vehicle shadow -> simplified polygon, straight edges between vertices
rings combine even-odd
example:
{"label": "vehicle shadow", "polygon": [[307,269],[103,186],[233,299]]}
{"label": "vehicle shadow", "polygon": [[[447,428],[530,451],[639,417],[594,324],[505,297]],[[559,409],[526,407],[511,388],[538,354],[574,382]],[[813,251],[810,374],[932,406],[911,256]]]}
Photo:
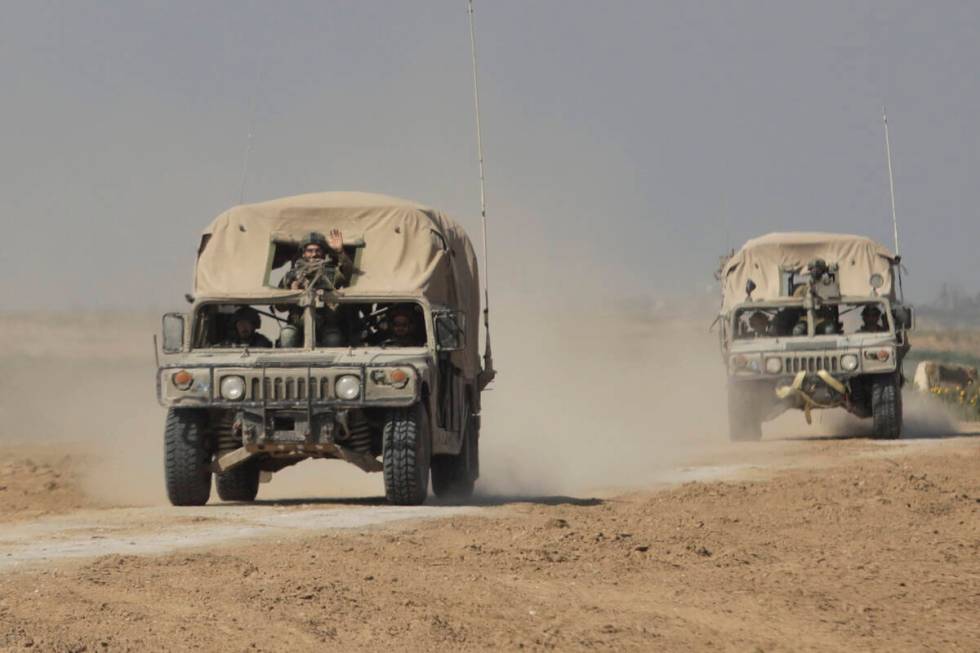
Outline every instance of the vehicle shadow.
{"label": "vehicle shadow", "polygon": [[810,435],[784,435],[779,437],[763,438],[763,441],[776,442],[808,442],[831,441],[839,441],[863,439],[870,439],[871,435],[869,431],[868,433],[850,433],[832,434]]}
{"label": "vehicle shadow", "polygon": [[976,430],[968,431],[932,432],[914,432],[903,434],[900,440],[920,440],[943,439],[973,438],[980,437],[980,431]]}
{"label": "vehicle shadow", "polygon": [[606,501],[593,497],[575,497],[560,495],[527,495],[477,494],[464,500],[443,499],[432,497],[428,500],[427,505],[444,506],[466,506],[489,507],[526,503],[547,506],[555,506],[566,505],[584,507],[603,505]]}
{"label": "vehicle shadow", "polygon": [[[440,498],[430,495],[424,505],[431,507],[491,507],[525,503],[547,506],[567,505],[581,507],[599,506],[605,503],[603,499],[565,496],[561,495],[482,495],[478,494],[466,499],[458,499]],[[304,497],[294,498],[258,499],[252,502],[227,502],[215,503],[213,507],[250,505],[273,507],[318,506],[389,506],[383,495],[373,497]]]}
{"label": "vehicle shadow", "polygon": [[[381,506],[386,505],[385,496],[378,496],[374,497],[309,497],[266,499],[258,499],[248,504],[261,506],[280,507],[311,505],[362,506]],[[225,505],[243,505],[240,503],[231,502]]]}
{"label": "vehicle shadow", "polygon": [[943,429],[922,429],[910,428],[901,437],[895,440],[875,440],[870,431],[839,433],[841,434],[801,435],[787,436],[765,439],[769,441],[787,442],[791,441],[810,442],[858,440],[862,439],[883,442],[894,442],[924,440],[936,440],[980,437],[980,430],[959,431]]}

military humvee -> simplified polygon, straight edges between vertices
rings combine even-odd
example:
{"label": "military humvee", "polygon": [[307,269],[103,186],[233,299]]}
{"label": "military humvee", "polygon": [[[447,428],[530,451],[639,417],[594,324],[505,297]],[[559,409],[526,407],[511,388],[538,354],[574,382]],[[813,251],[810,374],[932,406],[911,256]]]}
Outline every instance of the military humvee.
{"label": "military humvee", "polygon": [[902,360],[909,349],[908,332],[913,326],[913,310],[901,300],[900,260],[885,247],[861,236],[815,233],[773,233],[749,241],[723,263],[719,273],[723,295],[720,315],[722,352],[728,373],[728,407],[731,440],[760,440],[762,423],[789,409],[802,409],[809,424],[812,410],[842,407],[858,417],[873,419],[873,436],[880,438],[899,438],[902,428]]}
{"label": "military humvee", "polygon": [[[167,412],[164,438],[166,489],[173,505],[203,505],[210,497],[212,474],[221,500],[254,501],[262,477],[309,458],[345,460],[368,472],[383,471],[386,498],[394,504],[420,504],[426,499],[430,477],[437,496],[470,496],[479,473],[480,396],[494,371],[482,369],[478,352],[480,299],[476,256],[464,229],[443,213],[405,200],[362,193],[318,193],[235,207],[216,217],[200,239],[190,312],[165,314],[158,354],[157,393]],[[353,261],[352,278],[342,285],[316,284],[300,291],[279,287],[279,281],[299,254],[299,242],[311,232],[327,233],[334,228],[342,232],[344,250]],[[252,337],[252,346],[234,343],[235,318],[245,311],[264,338]],[[401,316],[402,337],[392,337],[392,313]],[[280,337],[287,325],[299,331],[300,339]]]}

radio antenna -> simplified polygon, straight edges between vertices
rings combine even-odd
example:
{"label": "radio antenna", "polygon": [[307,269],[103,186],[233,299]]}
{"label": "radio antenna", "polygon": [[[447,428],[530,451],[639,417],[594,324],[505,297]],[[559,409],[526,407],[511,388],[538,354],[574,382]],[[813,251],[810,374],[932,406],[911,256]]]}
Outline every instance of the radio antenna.
{"label": "radio antenna", "polygon": [[475,113],[478,161],[479,165],[480,193],[483,257],[484,265],[483,275],[484,283],[484,307],[483,314],[486,337],[482,378],[480,383],[481,389],[492,380],[496,373],[493,367],[489,315],[489,270],[487,236],[487,220],[484,157],[480,113],[476,41],[475,36],[473,0],[468,0],[468,12]]}
{"label": "radio antenna", "polygon": [[891,210],[893,225],[894,246],[896,258],[900,256],[898,232],[896,208],[895,195],[889,133],[886,110],[884,104],[882,107],[882,115],[884,128],[888,175],[890,192]]}
{"label": "radio antenna", "polygon": [[891,208],[893,227],[894,246],[896,274],[898,283],[898,293],[900,300],[904,300],[904,291],[902,283],[902,268],[899,244],[897,218],[891,153],[889,132],[887,120],[886,106],[883,103],[882,110],[882,115],[885,137],[887,164],[889,183]]}

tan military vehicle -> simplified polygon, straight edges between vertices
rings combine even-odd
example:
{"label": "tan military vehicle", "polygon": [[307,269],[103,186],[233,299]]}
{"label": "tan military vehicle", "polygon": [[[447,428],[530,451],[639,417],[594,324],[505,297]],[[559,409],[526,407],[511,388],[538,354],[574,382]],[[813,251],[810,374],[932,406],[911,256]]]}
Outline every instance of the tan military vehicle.
{"label": "tan military vehicle", "polygon": [[822,233],[774,233],[751,240],[724,262],[719,273],[723,295],[720,315],[722,352],[728,373],[728,402],[730,434],[732,440],[760,440],[762,423],[789,409],[802,409],[809,423],[814,409],[843,408],[860,417],[872,419],[875,438],[899,438],[902,427],[902,361],[909,348],[907,333],[913,327],[913,308],[902,303],[899,259],[883,246],[865,237]]}
{"label": "tan military vehicle", "polygon": [[[480,393],[494,374],[482,368],[478,352],[480,300],[476,258],[470,240],[459,225],[439,211],[397,198],[359,193],[318,193],[235,207],[216,217],[200,239],[191,310],[164,315],[157,379],[158,400],[168,408],[165,430],[165,469],[167,494],[174,505],[203,505],[210,499],[212,474],[221,500],[250,501],[256,497],[260,478],[309,458],[345,460],[368,472],[383,471],[386,498],[394,504],[420,504],[426,499],[430,474],[434,492],[440,496],[468,497],[479,474]],[[279,281],[301,261],[300,243],[314,235],[336,233],[353,267],[348,280],[321,273],[302,289]]]}

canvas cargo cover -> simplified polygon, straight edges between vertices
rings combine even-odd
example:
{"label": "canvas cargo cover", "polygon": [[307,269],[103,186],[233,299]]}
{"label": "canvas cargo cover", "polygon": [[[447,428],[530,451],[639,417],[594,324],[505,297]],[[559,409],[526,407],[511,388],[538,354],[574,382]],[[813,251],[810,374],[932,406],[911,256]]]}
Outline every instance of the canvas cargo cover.
{"label": "canvas cargo cover", "polygon": [[467,348],[453,357],[469,378],[479,373],[479,333],[480,293],[476,255],[465,231],[446,214],[411,201],[382,195],[352,192],[326,192],[296,196],[231,208],[217,217],[204,231],[195,272],[194,291],[197,298],[231,298],[268,301],[298,294],[266,285],[274,241],[297,242],[312,230],[327,234],[333,227],[342,230],[345,244],[358,244],[352,283],[341,291],[347,296],[380,294],[427,298],[430,302],[466,311]]}
{"label": "canvas cargo cover", "polygon": [[746,299],[746,283],[750,279],[757,285],[751,296],[756,300],[769,300],[780,298],[781,270],[798,268],[817,258],[823,259],[829,264],[838,263],[838,281],[843,296],[871,296],[874,292],[869,280],[872,274],[881,274],[885,284],[877,293],[886,296],[892,295],[892,271],[893,253],[881,244],[862,236],[826,233],[791,232],[769,234],[750,240],[727,261],[722,271],[723,313],[727,312]]}

